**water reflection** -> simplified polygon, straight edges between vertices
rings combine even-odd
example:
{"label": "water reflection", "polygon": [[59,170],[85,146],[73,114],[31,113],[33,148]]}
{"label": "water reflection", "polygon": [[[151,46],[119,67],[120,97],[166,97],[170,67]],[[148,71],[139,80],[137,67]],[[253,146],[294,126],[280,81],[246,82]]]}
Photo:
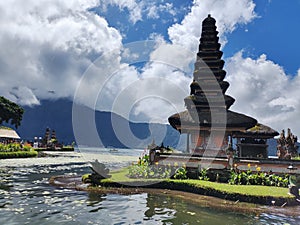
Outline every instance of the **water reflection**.
{"label": "water reflection", "polygon": [[128,195],[91,193],[77,191],[64,188],[59,188],[50,186],[48,181],[51,176],[56,175],[80,175],[90,172],[88,165],[84,163],[71,163],[65,162],[64,164],[50,165],[33,165],[18,167],[4,167],[0,169],[0,224],[16,225],[23,224],[37,225],[46,224],[74,224],[78,225],[85,224],[101,224],[105,225],[114,224],[202,224],[210,225],[227,224],[233,225],[236,224],[289,224],[293,225],[300,224],[300,217],[295,218],[279,214],[263,214],[258,216],[239,214],[212,209],[175,196],[164,194],[147,193]]}
{"label": "water reflection", "polygon": [[200,206],[176,197],[168,196],[164,196],[153,194],[148,194],[147,201],[147,205],[148,209],[145,211],[145,215],[148,221],[149,220],[155,221],[160,220],[165,224],[205,224],[209,225],[218,224],[247,224],[249,220],[253,221],[250,217],[243,215],[235,214],[227,212],[227,213]]}

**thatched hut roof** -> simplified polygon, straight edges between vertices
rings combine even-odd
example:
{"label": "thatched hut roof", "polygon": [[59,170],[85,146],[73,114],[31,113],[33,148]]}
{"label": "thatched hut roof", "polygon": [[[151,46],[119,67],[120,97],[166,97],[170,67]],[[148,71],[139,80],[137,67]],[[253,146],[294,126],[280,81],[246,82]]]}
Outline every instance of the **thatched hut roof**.
{"label": "thatched hut roof", "polygon": [[234,135],[234,137],[245,137],[262,138],[272,138],[275,136],[279,135],[279,133],[275,130],[270,127],[267,126],[263,124],[257,123],[256,125],[250,128],[245,131],[236,132]]}
{"label": "thatched hut roof", "polygon": [[188,110],[184,111],[170,116],[168,120],[172,127],[181,131],[182,128],[187,127],[210,127],[213,125],[216,127],[221,126],[219,127],[223,127],[225,126],[228,130],[228,128],[237,129],[237,131],[241,129],[245,129],[245,130],[254,126],[257,124],[257,120],[251,117],[238,113],[229,110],[227,111],[225,116],[224,113],[217,114],[219,113],[214,113],[214,120],[212,124],[211,117],[211,112],[204,112],[198,113],[198,115],[199,121],[196,122],[190,114]]}
{"label": "thatched hut roof", "polygon": [[20,139],[20,137],[15,130],[8,128],[0,127],[0,138],[5,138],[16,139]]}

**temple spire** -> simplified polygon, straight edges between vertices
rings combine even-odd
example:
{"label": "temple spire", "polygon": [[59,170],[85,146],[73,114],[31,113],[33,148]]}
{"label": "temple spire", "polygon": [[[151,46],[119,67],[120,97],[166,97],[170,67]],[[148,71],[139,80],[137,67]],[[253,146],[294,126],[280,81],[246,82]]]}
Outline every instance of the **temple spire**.
{"label": "temple spire", "polygon": [[[194,79],[191,85],[191,93],[193,97],[188,96],[185,100],[188,110],[192,105],[196,105],[198,111],[208,111],[211,107],[207,98],[208,94],[210,97],[210,101],[211,105],[213,105],[215,109],[220,108],[224,108],[229,109],[235,100],[231,96],[225,95],[225,93],[229,86],[228,82],[223,80],[225,77],[226,73],[223,68],[225,62],[221,58],[224,52],[220,51],[220,46],[219,40],[218,33],[216,25],[216,20],[209,14],[207,18],[203,20],[202,25],[202,30],[199,47],[199,50],[197,54],[197,59],[194,66],[194,71],[193,75]],[[220,95],[223,95],[224,99],[220,99]],[[205,94],[202,87],[201,86],[205,88]],[[215,81],[219,84],[217,86]],[[225,99],[225,105],[223,104]]]}

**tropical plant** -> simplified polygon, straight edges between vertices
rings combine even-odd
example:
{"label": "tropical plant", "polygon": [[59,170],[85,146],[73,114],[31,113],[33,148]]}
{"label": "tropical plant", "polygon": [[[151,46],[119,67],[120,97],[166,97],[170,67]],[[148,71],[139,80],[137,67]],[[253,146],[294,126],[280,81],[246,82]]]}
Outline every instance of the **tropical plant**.
{"label": "tropical plant", "polygon": [[187,171],[185,167],[180,167],[175,170],[175,174],[173,176],[174,179],[187,179]]}
{"label": "tropical plant", "polygon": [[233,170],[232,169],[231,174],[229,181],[229,184],[238,185],[258,185],[271,186],[284,187],[288,187],[289,177],[289,175],[285,175],[281,176],[275,174],[271,174],[259,171],[253,172],[251,170],[243,171],[242,172]]}
{"label": "tropical plant", "polygon": [[171,167],[167,166],[152,165],[142,164],[135,164],[131,166],[130,165],[128,176],[131,178],[169,178],[171,173]]}
{"label": "tropical plant", "polygon": [[209,181],[209,178],[207,173],[207,169],[201,169],[200,171],[199,178],[200,180]]}
{"label": "tropical plant", "polygon": [[0,124],[2,124],[4,122],[9,123],[17,128],[19,126],[20,126],[22,118],[24,111],[25,110],[15,103],[7,99],[2,96],[0,96]]}

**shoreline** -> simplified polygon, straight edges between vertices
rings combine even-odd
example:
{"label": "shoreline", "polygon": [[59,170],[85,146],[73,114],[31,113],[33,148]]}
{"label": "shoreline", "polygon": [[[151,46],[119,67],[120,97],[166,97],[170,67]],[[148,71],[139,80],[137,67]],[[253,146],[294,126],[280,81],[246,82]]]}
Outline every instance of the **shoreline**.
{"label": "shoreline", "polygon": [[185,191],[181,190],[177,190],[166,188],[152,188],[148,186],[130,187],[129,186],[115,187],[110,186],[92,187],[81,182],[81,177],[75,176],[65,177],[67,176],[54,176],[49,179],[49,184],[58,187],[63,187],[73,189],[80,191],[91,192],[105,194],[112,194],[129,195],[145,193],[151,193],[163,196],[170,196],[187,200],[199,204],[200,207],[210,207],[225,211],[232,211],[240,213],[249,213],[253,214],[264,213],[273,213],[283,214],[287,216],[300,216],[298,205],[290,205],[286,208],[287,204],[284,204],[280,206],[270,205],[264,205],[246,202],[238,201],[239,200],[234,201],[213,196],[209,196]]}

